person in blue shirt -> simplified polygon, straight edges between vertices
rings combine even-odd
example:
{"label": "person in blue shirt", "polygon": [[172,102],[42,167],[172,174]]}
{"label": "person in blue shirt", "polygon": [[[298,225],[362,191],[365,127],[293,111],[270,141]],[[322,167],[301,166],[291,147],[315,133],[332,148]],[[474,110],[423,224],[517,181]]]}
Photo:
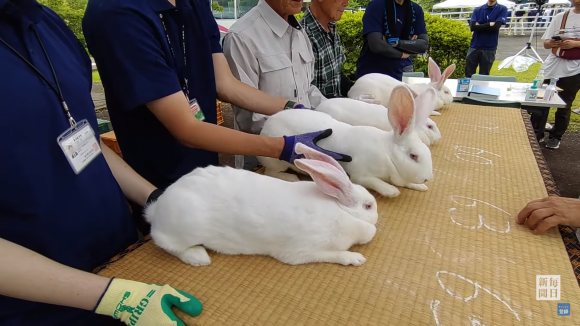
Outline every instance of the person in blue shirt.
{"label": "person in blue shirt", "polygon": [[424,53],[428,50],[429,42],[422,8],[410,0],[372,0],[368,5],[363,16],[363,34],[364,40],[363,47],[357,62],[357,69],[355,75],[355,79],[370,73],[379,73],[389,75],[401,82],[404,68],[413,65],[410,55]]}
{"label": "person in blue shirt", "polygon": [[507,23],[507,7],[502,5],[498,4],[496,0],[489,0],[486,4],[475,9],[470,20],[470,28],[473,33],[471,42],[466,59],[466,77],[469,78],[475,73],[479,65],[479,74],[484,75],[489,75],[492,66],[494,61],[499,39],[499,31],[502,25]]}
{"label": "person in blue shirt", "polygon": [[[266,94],[241,82],[233,76],[221,48],[219,30],[207,0],[127,0],[123,1],[89,0],[83,21],[83,29],[89,52],[93,55],[103,84],[109,114],[123,157],[132,168],[158,188],[165,188],[197,167],[219,164],[217,153],[273,157],[292,162],[296,156],[293,150],[297,140],[314,147],[342,161],[350,161],[348,156],[323,150],[315,145],[317,141],[330,135],[331,129],[294,137],[272,138],[245,133],[217,125],[216,98],[257,113],[271,115],[286,108],[305,108],[291,101]],[[142,234],[149,234],[149,225],[142,219],[141,208],[133,205]]]}
{"label": "person in blue shirt", "polygon": [[[73,33],[56,13],[32,0],[0,0],[0,97],[2,112],[0,123],[0,150],[2,154],[0,180],[4,190],[0,199],[0,326],[32,326],[79,325],[88,326],[119,325],[121,321],[133,325],[175,325],[177,319],[167,307],[177,304],[185,312],[195,316],[201,313],[201,303],[192,296],[167,286],[159,286],[115,278],[111,279],[90,272],[138,240],[138,233],[132,219],[126,199],[145,205],[158,197],[161,191],[140,176],[110,149],[98,140],[98,125],[90,92],[92,87],[91,61]],[[137,304],[151,293],[148,306],[141,310]],[[141,312],[139,316],[130,314],[132,310]],[[126,309],[118,312],[121,301]]]}

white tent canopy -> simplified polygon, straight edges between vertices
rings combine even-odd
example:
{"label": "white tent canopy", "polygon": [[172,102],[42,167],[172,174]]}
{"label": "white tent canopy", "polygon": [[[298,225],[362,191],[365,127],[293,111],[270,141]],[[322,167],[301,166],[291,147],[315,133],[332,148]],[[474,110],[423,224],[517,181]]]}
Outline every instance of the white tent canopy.
{"label": "white tent canopy", "polygon": [[[440,9],[461,8],[475,8],[483,5],[488,2],[484,0],[448,0],[437,4],[433,6],[433,9]],[[513,7],[515,4],[514,2],[507,0],[498,0],[497,2],[509,8]],[[551,0],[554,1],[569,1],[567,0]]]}

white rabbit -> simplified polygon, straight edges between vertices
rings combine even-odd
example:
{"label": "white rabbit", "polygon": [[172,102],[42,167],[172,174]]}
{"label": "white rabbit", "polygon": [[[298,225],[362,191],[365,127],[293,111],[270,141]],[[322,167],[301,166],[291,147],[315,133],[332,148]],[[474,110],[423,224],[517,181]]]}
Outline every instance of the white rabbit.
{"label": "white rabbit", "polygon": [[290,265],[323,262],[360,266],[367,260],[359,253],[347,251],[352,245],[369,243],[375,235],[378,216],[376,199],[365,188],[351,183],[345,171],[334,159],[298,142],[296,152],[307,158],[294,160],[296,166],[309,174],[315,181],[288,182],[245,170],[213,166],[195,169],[175,182],[154,202],[145,208],[145,218],[151,225],[151,235],[156,245],[179,258],[184,262],[196,266],[210,265],[211,260],[205,248],[224,254],[235,255],[268,255]]}
{"label": "white rabbit", "polygon": [[[323,101],[315,110],[323,112],[328,114],[336,120],[355,126],[372,126],[385,131],[392,131],[393,129],[389,121],[385,110],[389,110],[385,106],[377,104],[372,104],[349,98],[333,98]],[[425,106],[416,106],[415,121],[416,130],[422,142],[429,146],[438,142],[441,138],[441,133],[435,122],[429,118],[430,113],[434,110],[434,102],[425,103]],[[418,96],[411,90],[414,97]]]}
{"label": "white rabbit", "polygon": [[[348,92],[348,98],[358,98],[364,94],[372,95],[384,105],[388,107],[387,103],[389,102],[390,95],[394,87],[405,83],[399,81],[388,75],[377,73],[372,73],[360,77]],[[431,115],[441,115],[436,111],[453,101],[453,96],[449,88],[444,85],[445,82],[455,69],[455,64],[449,65],[442,74],[439,67],[432,58],[429,58],[428,72],[431,82],[424,84],[410,84],[408,85],[415,93],[420,94],[432,86],[437,92],[437,99],[434,111],[431,112]]]}
{"label": "white rabbit", "polygon": [[[309,110],[285,110],[272,115],[265,124],[260,134],[277,137],[305,133],[331,128],[333,133],[330,137],[321,140],[316,144],[325,149],[352,156],[352,162],[339,162],[350,176],[352,182],[376,191],[384,196],[391,197],[399,196],[400,192],[394,185],[421,191],[429,190],[424,183],[433,178],[432,158],[428,147],[422,143],[414,129],[414,120],[415,104],[422,106],[434,101],[436,94],[435,90],[431,89],[418,96],[415,102],[407,86],[402,85],[394,88],[389,104],[389,110],[384,111],[394,129],[388,133],[375,127],[363,126],[352,126],[334,119],[326,113]],[[265,174],[289,181],[298,179],[295,174],[284,173],[288,168],[303,173],[287,162],[267,157],[258,157],[259,162],[265,167]]]}

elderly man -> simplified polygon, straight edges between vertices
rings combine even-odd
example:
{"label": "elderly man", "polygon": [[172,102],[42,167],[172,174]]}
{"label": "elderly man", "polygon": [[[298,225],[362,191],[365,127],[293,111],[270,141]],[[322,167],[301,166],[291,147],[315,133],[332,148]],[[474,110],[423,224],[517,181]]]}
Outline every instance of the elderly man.
{"label": "elderly man", "polygon": [[[291,105],[298,103],[311,108],[318,106],[325,98],[318,88],[310,83],[314,78],[314,57],[311,44],[304,30],[293,15],[301,12],[302,1],[286,0],[260,0],[257,6],[249,11],[230,28],[223,41],[223,49],[233,75],[241,81],[266,93],[289,100]],[[255,113],[238,106],[233,106],[234,114],[234,127],[238,130],[250,133],[259,134],[266,119],[266,115]],[[255,156],[245,156],[237,155],[236,160],[236,167],[251,170],[257,166],[258,162]]]}
{"label": "elderly man", "polygon": [[305,11],[304,15],[300,22],[309,38],[311,43],[314,55],[314,79],[312,83],[320,90],[325,97],[330,98],[346,96],[350,88],[353,84],[342,72],[342,66],[346,60],[341,40],[337,30],[336,22],[341,19],[343,13],[345,8],[348,4],[348,0],[313,0],[311,4]]}

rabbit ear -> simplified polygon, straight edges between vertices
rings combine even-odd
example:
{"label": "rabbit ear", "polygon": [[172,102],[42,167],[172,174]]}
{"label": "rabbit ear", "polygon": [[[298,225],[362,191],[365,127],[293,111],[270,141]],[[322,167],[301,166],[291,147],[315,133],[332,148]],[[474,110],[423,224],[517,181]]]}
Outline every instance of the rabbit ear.
{"label": "rabbit ear", "polygon": [[388,119],[392,126],[396,137],[398,138],[411,131],[414,123],[414,109],[415,103],[410,91],[405,85],[401,85],[394,88],[391,94],[388,106]]}
{"label": "rabbit ear", "polygon": [[415,112],[416,117],[415,124],[418,126],[422,126],[426,124],[428,118],[431,113],[435,108],[436,101],[437,97],[437,93],[435,89],[430,86],[428,89],[415,98]]}
{"label": "rabbit ear", "polygon": [[322,161],[306,159],[297,159],[293,162],[298,168],[308,173],[321,191],[330,196],[337,198],[340,203],[346,206],[352,207],[356,205],[357,201],[354,195],[354,189],[349,179],[343,171],[340,171],[332,165]]}
{"label": "rabbit ear", "polygon": [[443,73],[443,74],[438,83],[438,90],[441,90],[445,82],[454,71],[457,65],[453,64],[449,66],[448,66]]}
{"label": "rabbit ear", "polygon": [[441,72],[439,67],[435,61],[430,57],[429,56],[428,70],[428,74],[432,83],[437,83],[440,81],[441,77]]}
{"label": "rabbit ear", "polygon": [[302,154],[306,158],[311,160],[315,160],[325,162],[332,165],[346,176],[347,176],[347,173],[339,163],[331,157],[308,146],[298,142],[295,146],[295,152],[298,154]]}
{"label": "rabbit ear", "polygon": [[408,87],[408,88],[411,93],[413,97],[413,98],[417,98],[418,94],[418,93],[414,91],[411,87]]}

